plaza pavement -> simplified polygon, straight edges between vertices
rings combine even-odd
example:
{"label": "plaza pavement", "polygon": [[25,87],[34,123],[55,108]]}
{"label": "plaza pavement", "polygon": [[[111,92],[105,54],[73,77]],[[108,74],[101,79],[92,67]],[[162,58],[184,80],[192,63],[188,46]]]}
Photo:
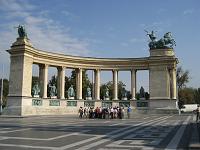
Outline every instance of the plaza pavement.
{"label": "plaza pavement", "polygon": [[199,133],[198,124],[194,121],[195,117],[191,114],[181,115],[168,114],[164,115],[157,115],[149,114],[151,115],[133,114],[130,119],[90,119],[79,119],[78,116],[71,115],[63,116],[47,116],[25,117],[24,118],[0,116],[0,150],[66,150],[87,150],[85,149],[94,150],[138,150],[142,149],[146,150],[155,149],[190,149],[198,149],[199,137]]}

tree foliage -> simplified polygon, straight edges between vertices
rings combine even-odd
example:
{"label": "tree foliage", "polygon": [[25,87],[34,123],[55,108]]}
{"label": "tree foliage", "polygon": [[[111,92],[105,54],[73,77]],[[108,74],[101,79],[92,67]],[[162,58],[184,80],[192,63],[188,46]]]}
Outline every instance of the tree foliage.
{"label": "tree foliage", "polygon": [[[108,88],[109,92],[109,98],[111,101],[114,97],[113,90],[113,83],[112,81],[108,81],[107,83],[101,85],[100,90],[100,98],[103,99],[104,99],[104,98],[106,91],[106,87]],[[121,98],[122,100],[124,89],[127,94],[127,98],[129,99],[131,98],[130,91],[128,91],[125,89],[126,85],[121,81],[119,81],[118,84],[118,97],[121,101]]]}
{"label": "tree foliage", "polygon": [[186,87],[186,83],[190,82],[189,81],[189,71],[187,70],[185,71],[181,68],[183,67],[178,67],[177,70],[176,79],[177,77],[177,85],[179,90],[183,88],[184,87]]}
{"label": "tree foliage", "polygon": [[[74,70],[72,70],[71,75],[70,77],[65,76],[65,97],[67,98],[68,95],[67,92],[70,86],[73,85],[73,87],[76,94],[77,89],[76,91],[76,71]],[[92,90],[92,83],[91,83],[85,70],[83,70],[82,75],[82,96],[84,100],[86,98],[87,88],[88,87],[90,87]],[[48,84],[48,92],[47,94],[48,98],[50,96],[50,92],[49,85],[51,85],[55,84],[56,88],[57,86],[57,76],[54,75],[49,81]]]}
{"label": "tree foliage", "polygon": [[195,103],[200,104],[200,88],[196,88],[198,89],[194,89],[194,99]]}
{"label": "tree foliage", "polygon": [[183,103],[184,104],[194,104],[195,103],[194,98],[194,89],[192,88],[183,88],[179,90],[179,101],[180,99]]}
{"label": "tree foliage", "polygon": [[177,78],[178,94],[178,100],[179,100],[181,104],[190,103],[192,103],[193,99],[192,101],[191,89],[186,88],[186,83],[190,82],[189,81],[189,72],[188,70],[184,71],[181,66],[177,68],[176,78]]}

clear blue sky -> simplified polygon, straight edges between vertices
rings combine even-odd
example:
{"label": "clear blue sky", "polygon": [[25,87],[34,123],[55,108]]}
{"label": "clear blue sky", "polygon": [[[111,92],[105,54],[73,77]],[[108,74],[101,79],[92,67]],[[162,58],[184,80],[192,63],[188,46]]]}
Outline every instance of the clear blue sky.
{"label": "clear blue sky", "polygon": [[[72,55],[102,57],[140,57],[149,56],[148,46],[148,38],[143,30],[157,30],[157,35],[160,39],[165,32],[171,31],[176,41],[177,45],[175,49],[176,56],[179,58],[180,64],[183,68],[189,70],[191,78],[189,86],[200,87],[200,72],[199,68],[200,60],[199,58],[200,54],[199,46],[200,42],[200,0],[167,0],[163,1],[159,0],[0,0],[0,45],[1,55],[0,57],[1,71],[0,75],[2,75],[2,64],[4,65],[5,75],[8,78],[9,70],[9,56],[4,50],[9,49],[10,45],[14,42],[17,36],[17,31],[13,27],[19,24],[25,24],[28,32],[28,36],[35,47],[39,49]],[[148,74],[146,73],[140,73],[138,78],[140,85],[147,86]],[[127,72],[120,74],[120,79],[129,85],[129,81],[130,74]],[[106,81],[111,79],[111,73],[105,73],[101,75]]]}

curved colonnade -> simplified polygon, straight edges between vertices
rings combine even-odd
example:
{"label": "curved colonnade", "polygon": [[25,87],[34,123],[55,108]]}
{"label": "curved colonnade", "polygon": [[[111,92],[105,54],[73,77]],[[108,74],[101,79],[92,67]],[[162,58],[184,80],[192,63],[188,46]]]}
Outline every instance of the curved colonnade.
{"label": "curved colonnade", "polygon": [[113,90],[114,96],[113,100],[118,101],[118,89],[117,85],[118,81],[118,72],[126,70],[131,72],[131,90],[132,100],[135,100],[136,86],[136,70],[149,70],[149,78],[150,106],[151,108],[158,107],[166,107],[166,105],[171,105],[168,100],[176,99],[176,66],[179,60],[176,58],[172,49],[168,49],[150,50],[150,56],[141,58],[104,58],[82,57],[72,56],[48,52],[35,49],[27,38],[18,38],[16,42],[12,45],[10,50],[6,50],[11,54],[10,77],[9,94],[7,112],[11,112],[8,114],[16,113],[20,115],[31,115],[27,111],[27,109],[32,109],[31,103],[27,103],[31,98],[32,68],[33,63],[39,65],[39,76],[41,91],[39,96],[43,99],[47,99],[47,93],[48,67],[56,67],[58,72],[58,83],[57,87],[58,91],[58,99],[65,99],[64,94],[65,90],[65,69],[69,68],[76,69],[76,90],[77,88],[76,97],[76,101],[82,100],[82,69],[93,70],[95,75],[95,81],[94,100],[99,102],[100,98],[100,72],[103,70],[108,70],[112,71],[113,75]]}

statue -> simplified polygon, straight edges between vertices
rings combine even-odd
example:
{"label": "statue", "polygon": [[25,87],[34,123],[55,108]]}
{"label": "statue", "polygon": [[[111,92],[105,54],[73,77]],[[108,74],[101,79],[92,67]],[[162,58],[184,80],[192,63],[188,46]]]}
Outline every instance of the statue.
{"label": "statue", "polygon": [[152,49],[165,49],[170,48],[172,49],[175,45],[176,47],[176,43],[175,41],[172,37],[172,36],[171,32],[168,32],[164,34],[163,38],[162,38],[159,40],[156,39],[155,32],[153,31],[152,30],[150,34],[148,31],[145,30],[145,32],[147,32],[147,34],[149,37],[151,41],[149,43],[149,48]]}
{"label": "statue", "polygon": [[75,97],[75,93],[73,87],[73,86],[72,84],[68,90],[68,98],[73,97]]}
{"label": "statue", "polygon": [[16,28],[18,28],[18,32],[19,38],[27,38],[27,34],[25,30],[25,27],[21,25],[20,25]]}
{"label": "statue", "polygon": [[86,97],[91,97],[91,90],[88,86],[87,90],[87,94]]}
{"label": "statue", "polygon": [[106,86],[105,97],[108,98],[109,96],[109,90]]}
{"label": "statue", "polygon": [[146,30],[144,31],[148,33],[147,34],[149,37],[151,41],[156,41],[155,31],[154,33],[153,29],[150,33]]}
{"label": "statue", "polygon": [[40,89],[37,82],[36,83],[33,87],[32,90],[32,94],[34,98],[36,96],[39,97]]}
{"label": "statue", "polygon": [[141,85],[140,92],[140,98],[144,98],[145,96],[145,91],[143,87]]}
{"label": "statue", "polygon": [[55,84],[51,85],[53,86],[49,86],[50,88],[50,96],[51,98],[56,96],[57,90]]}
{"label": "statue", "polygon": [[123,88],[122,93],[122,97],[125,98],[127,97],[127,93],[125,89],[126,88]]}

